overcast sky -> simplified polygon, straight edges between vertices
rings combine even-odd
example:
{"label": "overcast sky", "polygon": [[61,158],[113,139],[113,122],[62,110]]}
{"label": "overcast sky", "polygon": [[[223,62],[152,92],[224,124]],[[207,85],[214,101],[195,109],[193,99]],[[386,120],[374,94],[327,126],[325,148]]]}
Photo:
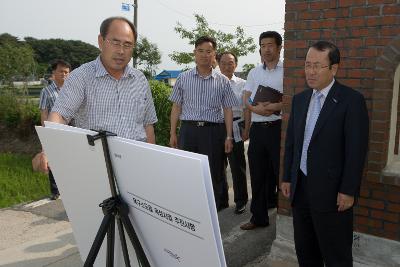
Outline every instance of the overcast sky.
{"label": "overcast sky", "polygon": [[[156,43],[162,54],[162,63],[158,66],[159,70],[168,69],[181,69],[167,56],[174,51],[192,51],[193,47],[189,46],[186,40],[181,39],[173,30],[178,21],[191,30],[195,25],[193,13],[203,14],[212,28],[233,33],[236,26],[242,26],[247,36],[253,37],[257,44],[259,33],[268,30],[275,30],[283,35],[284,19],[284,0],[250,0],[246,1],[232,0],[204,0],[200,1],[188,0],[138,0],[138,31],[140,35],[147,37],[151,42]],[[97,36],[99,32],[99,26],[104,19],[111,16],[123,16],[133,19],[133,9],[128,12],[121,10],[121,3],[132,3],[134,1],[103,0],[69,0],[65,1],[55,0],[0,0],[0,34],[7,32],[22,39],[27,36],[42,39],[57,38],[79,40],[89,43],[97,47]],[[258,51],[250,55],[239,59],[239,68],[246,63],[258,64],[259,60]]]}

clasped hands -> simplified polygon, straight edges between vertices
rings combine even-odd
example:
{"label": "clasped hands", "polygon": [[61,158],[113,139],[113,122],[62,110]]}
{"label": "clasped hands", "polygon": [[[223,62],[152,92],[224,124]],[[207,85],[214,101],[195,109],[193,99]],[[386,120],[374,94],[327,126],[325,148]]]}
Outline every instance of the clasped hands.
{"label": "clasped hands", "polygon": [[252,112],[264,116],[268,116],[272,115],[275,111],[280,110],[280,107],[278,107],[279,103],[263,102],[257,102],[255,106],[252,107]]}

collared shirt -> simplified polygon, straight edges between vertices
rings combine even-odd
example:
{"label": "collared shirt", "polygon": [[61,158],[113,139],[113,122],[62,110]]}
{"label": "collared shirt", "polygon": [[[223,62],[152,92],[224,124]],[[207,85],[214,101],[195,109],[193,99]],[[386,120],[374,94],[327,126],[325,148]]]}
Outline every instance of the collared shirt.
{"label": "collared shirt", "polygon": [[232,107],[233,115],[234,118],[241,117],[243,117],[243,108],[244,108],[242,96],[243,96],[243,90],[246,82],[247,81],[238,77],[233,74],[232,78],[230,79],[230,83],[233,91],[238,101],[238,105]]}
{"label": "collared shirt", "polygon": [[42,89],[40,95],[39,108],[42,110],[46,110],[50,113],[59,94],[60,90],[54,81],[51,81],[50,84]]}
{"label": "collared shirt", "polygon": [[[322,94],[321,100],[320,98],[321,110],[327,97],[329,92],[331,89],[335,81],[335,79],[333,79],[329,85],[321,90],[320,91],[321,95]],[[306,122],[308,122],[310,114],[310,110],[312,109],[312,105],[311,103],[314,103],[313,100],[315,96],[316,89],[313,89],[313,93],[310,100],[310,105],[309,105],[307,114],[307,118]]]}
{"label": "collared shirt", "polygon": [[[253,100],[259,85],[268,86],[279,91],[283,94],[283,64],[280,60],[274,69],[264,68],[263,64],[259,65],[250,71],[248,75],[244,90],[252,92],[250,98]],[[265,116],[259,115],[253,112],[252,111],[251,120],[253,122],[275,121],[282,118],[280,115],[273,114],[269,116]]]}
{"label": "collared shirt", "polygon": [[52,110],[58,113],[67,120],[74,117],[76,126],[81,128],[99,130],[106,130],[117,134],[118,136],[130,139],[142,141],[146,141],[145,126],[157,122],[157,119],[150,88],[148,82],[143,74],[130,66],[126,66],[122,77],[118,80],[111,76],[104,67],[99,57],[95,60],[87,63],[71,72],[65,82],[58,98]]}
{"label": "collared shirt", "polygon": [[186,120],[203,121],[219,123],[224,122],[224,118],[222,108],[237,106],[238,103],[231,87],[229,80],[223,75],[213,70],[209,76],[203,77],[198,74],[197,68],[192,69],[184,72],[179,75],[174,86],[170,99],[172,102],[176,103],[182,107],[182,111],[180,116],[180,120]]}

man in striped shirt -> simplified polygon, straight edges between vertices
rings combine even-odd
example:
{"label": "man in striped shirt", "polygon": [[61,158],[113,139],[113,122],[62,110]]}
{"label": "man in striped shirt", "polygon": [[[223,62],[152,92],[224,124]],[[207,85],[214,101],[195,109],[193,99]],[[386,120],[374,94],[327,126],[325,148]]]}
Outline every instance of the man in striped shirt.
{"label": "man in striped shirt", "polygon": [[[48,120],[48,116],[51,111],[58,96],[61,88],[71,69],[71,65],[67,62],[63,60],[55,60],[51,66],[53,79],[47,87],[43,88],[40,95],[40,99],[39,106],[41,114],[41,125],[44,126],[44,121]],[[59,192],[51,170],[48,171],[51,194],[51,199],[56,200],[59,196]]]}
{"label": "man in striped shirt", "polygon": [[[196,67],[180,74],[173,89],[170,99],[173,103],[171,114],[170,146],[192,152],[204,154],[208,156],[216,206],[218,211],[228,207],[228,194],[226,177],[224,175],[224,153],[230,153],[233,147],[232,140],[232,107],[239,105],[234,94],[229,81],[226,77],[212,68],[212,63],[215,58],[216,46],[215,39],[205,36],[196,39],[194,53],[195,57]],[[179,141],[176,132],[179,119],[181,122]]]}
{"label": "man in striped shirt", "polygon": [[157,122],[157,118],[149,84],[142,72],[135,69],[128,65],[131,58],[137,35],[134,25],[124,17],[112,17],[103,21],[100,27],[100,33],[98,37],[98,42],[101,53],[99,57],[93,61],[89,62],[74,70],[66,81],[50,115],[49,121],[65,123],[74,117],[76,126],[81,128],[110,131],[121,137],[152,143],[156,143],[153,124]]}

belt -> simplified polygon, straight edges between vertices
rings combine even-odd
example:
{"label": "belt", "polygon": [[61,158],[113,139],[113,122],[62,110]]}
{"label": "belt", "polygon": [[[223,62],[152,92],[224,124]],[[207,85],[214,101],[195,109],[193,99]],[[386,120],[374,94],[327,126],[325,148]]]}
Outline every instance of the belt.
{"label": "belt", "polygon": [[281,120],[274,120],[276,121],[272,121],[258,122],[252,122],[253,125],[262,126],[266,126],[266,127],[270,126],[274,126],[277,125],[281,123]]}
{"label": "belt", "polygon": [[185,120],[181,122],[183,123],[181,124],[185,124],[192,125],[198,127],[213,126],[217,126],[222,124],[220,123],[209,122],[203,121],[197,121]]}
{"label": "belt", "polygon": [[235,117],[234,116],[233,121],[240,120],[242,118],[240,117]]}

